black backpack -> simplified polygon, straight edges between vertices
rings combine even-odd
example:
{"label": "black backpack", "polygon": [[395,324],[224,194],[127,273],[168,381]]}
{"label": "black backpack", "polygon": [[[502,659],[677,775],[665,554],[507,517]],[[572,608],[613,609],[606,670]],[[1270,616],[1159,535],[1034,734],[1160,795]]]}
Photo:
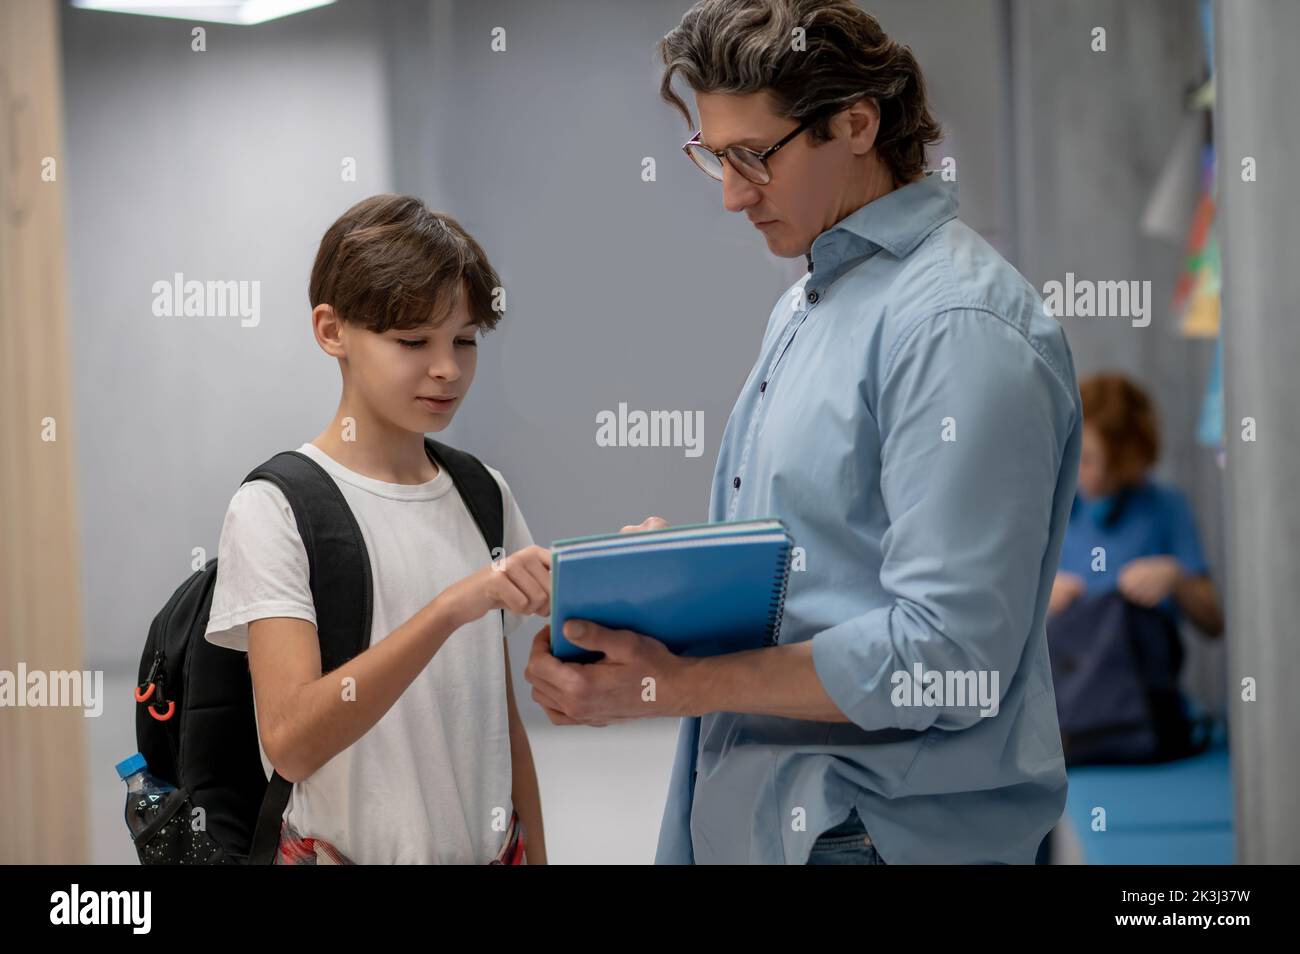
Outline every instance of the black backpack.
{"label": "black backpack", "polygon": [[[137,745],[153,776],[176,786],[159,816],[134,841],[142,864],[272,864],[292,784],[275,772],[268,783],[259,753],[247,654],[212,645],[204,639],[218,566],[215,557],[183,582],[152,622],[140,665],[136,717]],[[312,459],[296,451],[281,452],[251,472],[244,480],[269,479],[287,496],[308,555],[323,674],[332,671],[369,647],[372,616],[371,566],[358,524],[333,478]],[[501,489],[485,466],[473,456],[427,438],[426,449],[432,461],[446,469],[482,535],[493,559],[503,553],[504,517]]]}

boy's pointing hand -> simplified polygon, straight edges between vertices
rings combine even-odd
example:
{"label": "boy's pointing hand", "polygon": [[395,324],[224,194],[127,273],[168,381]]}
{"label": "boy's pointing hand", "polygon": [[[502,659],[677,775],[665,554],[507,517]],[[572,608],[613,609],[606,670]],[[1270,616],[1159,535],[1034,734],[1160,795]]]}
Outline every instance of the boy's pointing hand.
{"label": "boy's pointing hand", "polygon": [[646,518],[643,522],[637,525],[628,525],[621,528],[619,533],[626,533],[668,529],[670,525],[665,519],[657,516],[651,516]]}
{"label": "boy's pointing hand", "polygon": [[445,592],[458,626],[479,618],[490,611],[503,609],[519,615],[548,615],[551,609],[550,549],[534,545],[511,554],[460,581]]}

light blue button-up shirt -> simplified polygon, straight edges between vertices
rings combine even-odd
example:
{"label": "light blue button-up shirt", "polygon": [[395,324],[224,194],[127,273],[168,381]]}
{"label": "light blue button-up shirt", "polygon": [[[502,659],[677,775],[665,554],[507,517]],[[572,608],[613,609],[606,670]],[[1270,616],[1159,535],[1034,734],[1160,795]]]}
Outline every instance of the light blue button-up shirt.
{"label": "light blue button-up shirt", "polygon": [[[826,692],[851,722],[828,723],[723,712],[683,720],[656,859],[660,863],[804,863],[817,836],[857,811],[886,863],[1029,863],[1066,803],[1066,782],[1045,633],[1045,614],[1076,484],[1083,416],[1071,353],[1060,323],[1045,314],[1037,291],[957,216],[956,186],[931,173],[856,210],[814,240],[808,273],[783,296],[771,314],[758,358],[725,428],[712,486],[710,521],[779,516],[790,529],[797,549],[779,637],[783,645],[812,639],[815,670]],[[979,679],[996,707],[977,702]]]}

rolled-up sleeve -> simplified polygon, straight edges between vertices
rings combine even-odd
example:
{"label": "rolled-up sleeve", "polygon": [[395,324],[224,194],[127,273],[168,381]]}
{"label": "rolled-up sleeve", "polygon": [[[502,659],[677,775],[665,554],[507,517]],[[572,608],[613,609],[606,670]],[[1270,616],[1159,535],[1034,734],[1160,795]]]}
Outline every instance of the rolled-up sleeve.
{"label": "rolled-up sleeve", "polygon": [[924,672],[997,672],[999,702],[1012,682],[1046,590],[1044,582],[1056,487],[1076,414],[1075,403],[1043,355],[1023,335],[992,313],[961,308],[918,321],[892,349],[876,395],[875,412],[881,436],[880,491],[890,524],[883,538],[880,583],[893,601],[814,635],[813,662],[822,686],[845,715],[861,728],[964,729],[982,718],[979,704],[895,704],[896,673],[903,672],[918,697],[922,689],[913,679],[917,663]]}

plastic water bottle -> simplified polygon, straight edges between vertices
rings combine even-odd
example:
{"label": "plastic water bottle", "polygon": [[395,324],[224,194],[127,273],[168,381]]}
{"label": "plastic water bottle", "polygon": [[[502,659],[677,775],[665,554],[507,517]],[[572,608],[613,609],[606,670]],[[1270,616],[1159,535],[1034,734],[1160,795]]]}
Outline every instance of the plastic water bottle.
{"label": "plastic water bottle", "polygon": [[116,765],[117,774],[127,784],[127,794],[125,806],[125,819],[133,841],[161,813],[170,793],[176,790],[174,786],[149,774],[147,764],[143,755],[138,752]]}

